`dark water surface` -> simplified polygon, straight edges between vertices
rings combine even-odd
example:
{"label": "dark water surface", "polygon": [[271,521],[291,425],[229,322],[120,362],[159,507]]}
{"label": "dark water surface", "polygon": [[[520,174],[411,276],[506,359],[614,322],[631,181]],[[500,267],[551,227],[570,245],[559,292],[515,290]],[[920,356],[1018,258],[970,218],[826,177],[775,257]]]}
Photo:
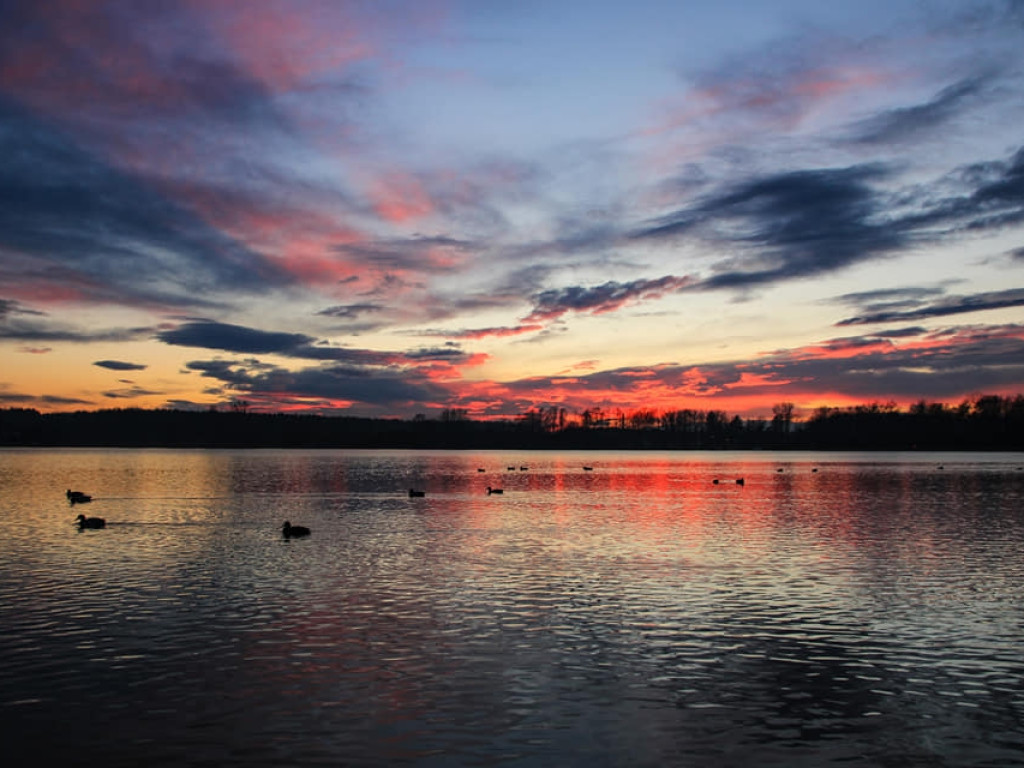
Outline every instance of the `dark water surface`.
{"label": "dark water surface", "polygon": [[[0,718],[7,748],[23,744],[36,764],[183,766],[412,765],[437,766],[1001,766],[1024,765],[1024,456],[1018,454],[528,453],[451,452],[0,450]],[[105,530],[78,531],[71,523],[78,511],[107,518]],[[309,539],[283,540],[283,520],[313,528]],[[94,494],[92,504],[69,507],[66,487]],[[426,489],[426,498],[408,499],[409,486]]]}

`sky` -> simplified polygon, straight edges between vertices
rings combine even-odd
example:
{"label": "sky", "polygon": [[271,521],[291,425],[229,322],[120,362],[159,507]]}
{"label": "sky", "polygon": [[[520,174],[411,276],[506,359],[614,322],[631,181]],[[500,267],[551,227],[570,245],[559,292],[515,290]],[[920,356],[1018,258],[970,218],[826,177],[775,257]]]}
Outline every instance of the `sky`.
{"label": "sky", "polygon": [[606,411],[716,409],[745,417],[770,416],[774,403],[793,402],[797,413],[874,402],[956,402],[979,395],[1024,393],[1024,1],[862,0],[856,3],[650,0],[285,0],[0,1],[0,406],[56,411],[110,408],[221,408],[244,400],[250,410],[407,418],[463,408],[473,418],[513,417],[539,406]]}

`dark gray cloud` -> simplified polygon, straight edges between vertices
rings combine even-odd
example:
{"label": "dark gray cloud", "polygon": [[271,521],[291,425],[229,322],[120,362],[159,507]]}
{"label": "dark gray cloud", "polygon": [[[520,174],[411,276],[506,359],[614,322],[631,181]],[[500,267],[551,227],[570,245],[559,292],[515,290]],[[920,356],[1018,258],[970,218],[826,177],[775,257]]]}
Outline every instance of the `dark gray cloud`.
{"label": "dark gray cloud", "polygon": [[30,405],[62,406],[69,405],[92,405],[93,403],[87,400],[76,398],[60,396],[28,394],[13,392],[0,391],[0,402],[7,403]]}
{"label": "dark gray cloud", "polygon": [[740,289],[833,272],[868,260],[880,258],[929,243],[940,243],[960,234],[993,231],[1024,222],[1024,147],[1008,159],[968,165],[932,182],[894,189],[894,171],[879,164],[786,172],[740,182],[632,231],[627,238],[635,243],[693,240],[730,253],[708,276],[694,282],[693,289]]}
{"label": "dark gray cloud", "polygon": [[172,329],[159,332],[156,337],[163,342],[174,345],[248,354],[274,354],[294,358],[370,367],[404,366],[436,361],[459,363],[467,361],[470,355],[457,346],[401,351],[387,351],[331,346],[316,342],[314,338],[303,334],[265,331],[236,325],[209,321],[190,321]]}
{"label": "dark gray cloud", "polygon": [[348,320],[353,320],[365,314],[377,313],[381,312],[386,308],[382,305],[373,303],[356,303],[344,305],[336,305],[317,312],[316,315]]}
{"label": "dark gray cloud", "polygon": [[1009,289],[1002,291],[988,292],[970,295],[957,295],[949,296],[913,309],[901,310],[890,309],[847,318],[836,323],[837,326],[846,326],[879,323],[910,321],[982,311],[1024,306],[1024,289]]}
{"label": "dark gray cloud", "polygon": [[220,304],[218,296],[243,291],[261,292],[291,282],[291,276],[261,255],[231,239],[141,181],[82,148],[66,134],[0,96],[0,154],[5,158],[0,167],[0,251],[7,254],[0,264],[0,279],[8,286],[26,285],[37,293],[49,285],[63,295],[73,294],[80,300],[115,303],[199,306]]}
{"label": "dark gray cloud", "polygon": [[872,310],[912,306],[919,306],[923,300],[944,295],[946,291],[945,286],[930,286],[920,285],[881,289],[843,294],[833,299],[827,300],[861,307]]}
{"label": "dark gray cloud", "polygon": [[146,365],[128,362],[112,360],[99,360],[92,363],[96,366],[106,368],[111,370],[122,371],[145,370],[148,366]]}
{"label": "dark gray cloud", "polygon": [[886,339],[915,337],[925,335],[928,331],[925,327],[918,326],[895,329],[888,329],[875,332],[871,335],[875,337]]}
{"label": "dark gray cloud", "polygon": [[14,300],[0,298],[0,322],[2,322],[12,315],[27,315],[42,316],[46,314],[42,312],[26,307],[21,302]]}
{"label": "dark gray cloud", "polygon": [[139,340],[150,336],[153,329],[144,327],[136,328],[84,330],[57,323],[9,317],[6,320],[0,315],[0,340],[13,340],[25,342],[55,342],[86,343]]}
{"label": "dark gray cloud", "polygon": [[1009,159],[972,164],[956,169],[952,174],[920,192],[923,203],[919,212],[906,215],[900,223],[906,229],[921,232],[936,240],[958,234],[1001,230],[1024,222],[1024,147],[1020,147]]}
{"label": "dark gray cloud", "polygon": [[279,367],[213,360],[189,362],[186,367],[205,377],[213,379],[234,392],[260,397],[269,397],[277,401],[283,396],[298,398],[318,398],[334,401],[354,402],[361,405],[388,409],[406,408],[446,402],[452,395],[447,389],[416,371],[392,371],[345,365],[314,367],[291,371]]}
{"label": "dark gray cloud", "polygon": [[947,284],[933,285],[906,286],[845,294],[822,300],[823,304],[840,304],[852,307],[858,315],[880,315],[884,313],[898,313],[912,311],[924,306],[929,302],[945,296]]}
{"label": "dark gray cloud", "polygon": [[148,390],[139,386],[132,386],[116,390],[112,390],[103,392],[103,397],[110,399],[133,399],[138,397],[153,396],[165,394],[159,391]]}
{"label": "dark gray cloud", "polygon": [[242,353],[288,353],[298,347],[310,344],[314,339],[303,334],[263,331],[233,324],[201,321],[185,323],[173,329],[162,331],[156,335],[159,340],[172,345],[221,350]]}
{"label": "dark gray cloud", "polygon": [[911,140],[936,129],[968,110],[977,99],[984,94],[992,79],[992,75],[982,75],[964,79],[946,87],[925,103],[889,110],[863,121],[854,127],[854,142],[874,144],[901,142]]}
{"label": "dark gray cloud", "polygon": [[624,283],[612,281],[593,287],[575,286],[548,290],[535,294],[532,298],[534,307],[523,323],[554,320],[569,312],[584,312],[599,313],[613,311],[629,303],[656,298],[680,291],[693,284],[692,278],[667,275],[656,279],[641,279]]}
{"label": "dark gray cloud", "polygon": [[905,232],[886,217],[882,194],[872,186],[890,176],[882,166],[874,165],[782,173],[741,183],[690,208],[679,210],[631,234],[634,240],[664,240],[688,236],[731,248],[737,255],[719,264],[715,273],[699,283],[701,289],[740,288],[830,272],[902,247],[908,243]]}

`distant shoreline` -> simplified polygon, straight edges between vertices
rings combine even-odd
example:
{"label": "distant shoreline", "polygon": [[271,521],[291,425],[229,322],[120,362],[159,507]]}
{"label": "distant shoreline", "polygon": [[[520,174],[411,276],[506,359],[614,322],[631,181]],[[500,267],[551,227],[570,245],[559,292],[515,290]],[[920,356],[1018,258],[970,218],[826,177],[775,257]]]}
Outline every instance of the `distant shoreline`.
{"label": "distant shoreline", "polygon": [[822,409],[806,422],[792,422],[787,419],[747,420],[714,411],[681,411],[639,419],[634,415],[596,426],[537,418],[534,412],[517,420],[479,421],[466,418],[439,420],[420,418],[408,420],[298,414],[268,414],[234,411],[198,411],[119,409],[44,414],[32,409],[0,409],[0,447],[164,448],[262,448],[516,450],[722,450],[915,451],[1024,451],[1024,397],[1006,398],[988,396],[967,407],[928,406],[905,411],[875,405],[846,409]]}

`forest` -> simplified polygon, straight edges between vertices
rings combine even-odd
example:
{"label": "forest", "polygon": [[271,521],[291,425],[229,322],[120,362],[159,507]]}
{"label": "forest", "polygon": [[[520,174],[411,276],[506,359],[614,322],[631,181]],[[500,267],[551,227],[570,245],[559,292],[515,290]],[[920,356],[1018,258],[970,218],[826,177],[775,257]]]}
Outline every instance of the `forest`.
{"label": "forest", "polygon": [[776,403],[771,418],[747,419],[718,410],[685,409],[660,412],[646,409],[630,412],[589,409],[575,414],[557,406],[536,406],[514,419],[478,420],[459,408],[447,408],[433,418],[394,419],[251,412],[245,402],[237,402],[222,410],[116,409],[45,414],[33,409],[13,408],[0,410],[0,446],[273,448],[356,448],[677,450],[696,449],[911,450],[1024,450],[1024,396],[983,395],[952,405],[922,400],[902,410],[894,403],[874,403],[845,408],[822,407],[798,419],[793,403]]}

